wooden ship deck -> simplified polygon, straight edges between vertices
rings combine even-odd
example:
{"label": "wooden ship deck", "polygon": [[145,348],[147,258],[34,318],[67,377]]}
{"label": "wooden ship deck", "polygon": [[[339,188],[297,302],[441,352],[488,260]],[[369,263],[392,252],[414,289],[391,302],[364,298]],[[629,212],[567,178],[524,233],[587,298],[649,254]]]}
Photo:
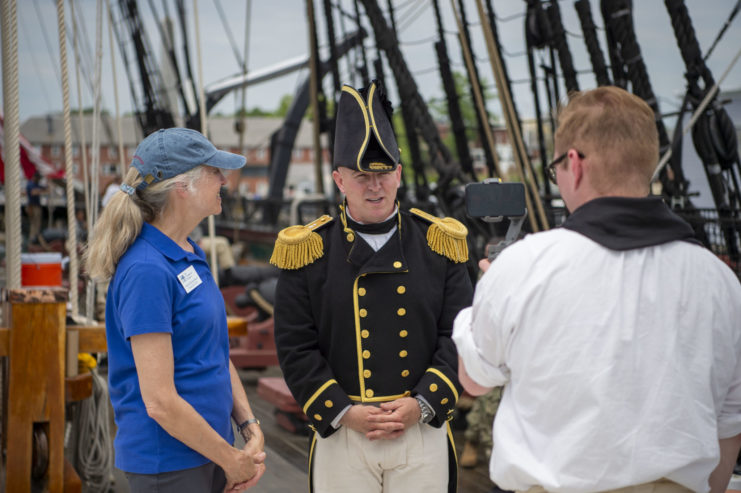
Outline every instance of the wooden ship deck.
{"label": "wooden ship deck", "polygon": [[[253,410],[260,421],[265,436],[267,457],[266,461],[267,471],[257,486],[251,490],[260,493],[308,492],[308,454],[309,436],[289,432],[279,425],[274,414],[274,406],[259,396],[257,392],[258,378],[282,375],[278,367],[269,367],[263,371],[238,370]],[[486,493],[492,491],[493,486],[488,476],[488,465],[482,458],[477,466],[471,469],[459,468],[459,482],[458,493]],[[114,493],[129,493],[125,475],[119,470],[115,470]],[[453,430],[458,456],[462,453],[463,441],[463,430]]]}

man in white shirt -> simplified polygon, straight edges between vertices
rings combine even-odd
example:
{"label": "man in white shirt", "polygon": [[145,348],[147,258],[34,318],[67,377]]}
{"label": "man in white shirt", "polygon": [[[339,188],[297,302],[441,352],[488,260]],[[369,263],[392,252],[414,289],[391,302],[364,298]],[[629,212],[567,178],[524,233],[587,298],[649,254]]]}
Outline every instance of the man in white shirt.
{"label": "man in white shirt", "polygon": [[603,87],[574,95],[559,116],[559,127],[555,136],[556,159],[547,167],[571,214],[561,228],[529,236],[503,251],[491,265],[485,260],[479,264],[486,271],[477,286],[472,307],[463,310],[456,318],[453,337],[460,357],[459,379],[470,393],[481,394],[490,387],[506,386],[493,428],[494,446],[490,466],[491,479],[502,488],[528,492],[661,491],[725,491],[741,445],[741,283],[727,266],[693,239],[693,231],[657,197],[649,197],[649,183],[657,161],[658,137],[653,113],[647,103],[617,87]]}

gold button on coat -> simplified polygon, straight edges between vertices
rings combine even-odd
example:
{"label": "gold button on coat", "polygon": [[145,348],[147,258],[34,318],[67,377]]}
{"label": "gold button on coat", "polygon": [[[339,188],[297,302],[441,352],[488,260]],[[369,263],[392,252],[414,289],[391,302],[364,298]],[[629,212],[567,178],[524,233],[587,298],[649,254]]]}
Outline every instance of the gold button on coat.
{"label": "gold button on coat", "polygon": [[406,330],[402,330],[399,332],[399,336],[403,338],[407,337],[408,333],[408,331]]}
{"label": "gold button on coat", "polygon": [[370,398],[373,397],[374,393],[373,390],[369,389],[367,389],[365,393],[366,397]]}
{"label": "gold button on coat", "polygon": [[448,398],[444,398],[441,400],[441,404],[443,405],[447,403],[448,402]]}
{"label": "gold button on coat", "polygon": [[409,370],[406,370],[406,369],[401,372],[402,377],[406,377],[410,374]]}
{"label": "gold button on coat", "polygon": [[429,386],[429,390],[432,392],[435,392],[438,388],[437,384],[433,383]]}
{"label": "gold button on coat", "polygon": [[403,350],[399,352],[399,356],[403,358],[407,356],[407,354],[408,354],[406,350]]}
{"label": "gold button on coat", "polygon": [[397,287],[397,293],[400,294],[404,294],[406,290],[405,286],[401,285]]}
{"label": "gold button on coat", "polygon": [[346,237],[348,242],[353,242],[355,238],[354,234],[352,233],[348,233]]}
{"label": "gold button on coat", "polygon": [[[405,308],[400,308],[397,310],[397,314],[400,316],[404,316],[406,313],[406,312]],[[362,314],[361,316],[363,316]]]}
{"label": "gold button on coat", "polygon": [[322,420],[322,416],[318,414],[315,414],[314,417],[315,420],[320,421]]}
{"label": "gold button on coat", "polygon": [[402,264],[400,261],[395,261],[393,264],[394,268],[401,268]]}
{"label": "gold button on coat", "polygon": [[362,287],[358,289],[358,295],[361,296],[365,296],[366,292],[366,289]]}
{"label": "gold button on coat", "polygon": [[332,408],[333,406],[333,402],[330,400],[326,400],[325,402],[325,406],[328,408]]}
{"label": "gold button on coat", "polygon": [[362,357],[365,359],[369,359],[371,355],[371,354],[369,350],[364,350],[362,354]]}
{"label": "gold button on coat", "polygon": [[370,378],[372,373],[371,372],[370,370],[366,369],[365,369],[363,373],[364,377],[366,378]]}
{"label": "gold button on coat", "polygon": [[361,332],[361,337],[364,338],[368,338],[369,336],[369,331],[365,329],[364,328]]}
{"label": "gold button on coat", "polygon": [[364,318],[365,317],[367,316],[367,310],[365,309],[360,309],[359,312],[359,316]]}

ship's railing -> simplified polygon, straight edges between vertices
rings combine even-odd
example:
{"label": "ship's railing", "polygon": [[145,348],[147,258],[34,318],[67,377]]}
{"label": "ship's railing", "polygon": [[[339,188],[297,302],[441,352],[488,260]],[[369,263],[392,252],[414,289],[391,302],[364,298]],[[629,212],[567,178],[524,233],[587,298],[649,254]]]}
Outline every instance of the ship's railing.
{"label": "ship's railing", "polygon": [[722,214],[716,209],[696,209],[692,211],[675,211],[695,229],[697,238],[701,241],[733,270],[741,280],[741,216],[738,210]]}

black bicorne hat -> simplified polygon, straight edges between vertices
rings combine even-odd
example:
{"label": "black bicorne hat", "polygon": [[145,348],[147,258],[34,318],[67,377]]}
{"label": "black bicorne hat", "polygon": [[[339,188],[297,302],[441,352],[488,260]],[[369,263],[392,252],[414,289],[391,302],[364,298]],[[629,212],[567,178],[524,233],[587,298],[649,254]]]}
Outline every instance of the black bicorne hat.
{"label": "black bicorne hat", "polygon": [[367,172],[388,172],[396,169],[400,161],[400,153],[391,122],[391,115],[393,110],[378,83],[374,79],[367,88],[357,90],[345,84],[342,89],[337,109],[333,162],[335,168],[342,166],[355,170]]}

